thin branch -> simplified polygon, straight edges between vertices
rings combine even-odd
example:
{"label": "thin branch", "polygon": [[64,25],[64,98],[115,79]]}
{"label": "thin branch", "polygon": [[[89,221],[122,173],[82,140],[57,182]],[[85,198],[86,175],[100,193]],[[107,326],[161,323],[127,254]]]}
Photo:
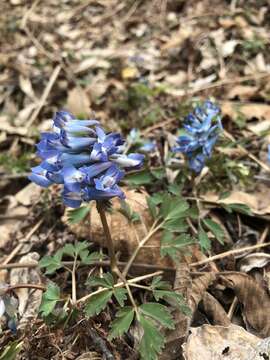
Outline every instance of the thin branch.
{"label": "thin branch", "polygon": [[142,239],[134,251],[128,262],[123,271],[123,276],[126,277],[131,266],[138,254],[141,249],[146,243],[162,226],[164,222],[161,222],[158,226],[157,224],[158,220],[156,220],[153,224],[151,228],[145,238]]}
{"label": "thin branch", "polygon": [[41,284],[23,284],[24,283],[20,284],[10,285],[4,290],[7,292],[9,292],[17,289],[24,288],[34,289],[39,290],[46,291],[47,289],[47,287]]}
{"label": "thin branch", "polygon": [[252,246],[244,247],[240,249],[230,250],[213,256],[206,259],[202,260],[201,261],[189,264],[190,267],[194,267],[206,264],[212,261],[221,259],[229,256],[232,255],[238,254],[247,251],[254,250],[260,248],[265,247],[270,245],[270,242],[266,242],[268,243],[257,244]]}
{"label": "thin branch", "polygon": [[[128,285],[135,283],[151,278],[155,276],[158,276],[163,274],[163,271],[158,271],[153,273],[137,277],[126,281]],[[78,300],[77,303],[83,302],[87,300],[93,296],[108,290],[107,288],[102,288],[83,297]],[[125,283],[124,282],[120,282],[116,284],[115,283],[114,288],[124,287],[125,285]]]}

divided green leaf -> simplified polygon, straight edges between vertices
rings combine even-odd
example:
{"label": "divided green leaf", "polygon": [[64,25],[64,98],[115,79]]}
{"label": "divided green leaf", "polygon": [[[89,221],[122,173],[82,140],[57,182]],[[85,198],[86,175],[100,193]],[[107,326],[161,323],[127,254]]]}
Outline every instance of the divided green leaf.
{"label": "divided green leaf", "polygon": [[92,296],[87,302],[85,308],[85,312],[88,317],[90,317],[96,314],[97,315],[104,309],[111,298],[113,294],[113,291],[108,289]]}
{"label": "divided green leaf", "polygon": [[125,302],[127,299],[127,290],[124,288],[114,288],[114,295],[117,301],[121,307],[123,307]]}
{"label": "divided green leaf", "polygon": [[130,222],[133,222],[140,221],[140,217],[138,213],[132,210],[129,205],[125,200],[121,200],[121,209],[120,207],[119,212],[123,214]]}
{"label": "divided green leaf", "polygon": [[111,273],[105,273],[104,272],[103,277],[92,277],[87,280],[87,284],[91,286],[101,286],[109,289],[113,287],[114,283],[114,281],[113,277]]}
{"label": "divided green leaf", "polygon": [[167,231],[164,231],[161,241],[161,246],[160,250],[161,256],[169,255],[172,259],[176,261],[177,260],[177,256],[179,251],[183,251],[187,246],[194,244],[194,239],[188,234],[182,234],[176,237],[171,233]]}
{"label": "divided green leaf", "polygon": [[204,219],[203,222],[206,226],[212,233],[221,244],[224,244],[224,232],[220,225],[214,221],[210,219]]}
{"label": "divided green leaf", "polygon": [[116,337],[122,336],[125,332],[127,332],[133,320],[134,316],[134,309],[131,307],[124,307],[117,312],[115,316],[115,320],[112,322],[111,326],[111,330],[109,335],[109,339],[111,340]]}
{"label": "divided green leaf", "polygon": [[77,209],[73,209],[68,211],[68,215],[67,216],[69,225],[70,224],[75,224],[80,222],[89,214],[90,210],[90,206],[83,206]]}
{"label": "divided green leaf", "polygon": [[54,256],[44,256],[39,262],[39,267],[42,268],[46,268],[46,270],[45,274],[50,275],[48,274],[53,274],[54,272],[62,267],[62,262],[61,264],[62,256],[62,251],[58,251]]}
{"label": "divided green leaf", "polygon": [[150,184],[153,180],[154,179],[150,172],[146,170],[137,173],[131,174],[127,176],[127,180],[130,185],[136,186]]}
{"label": "divided green leaf", "polygon": [[232,204],[227,204],[221,203],[222,207],[228,212],[230,213],[234,212],[238,212],[247,215],[252,216],[252,212],[250,208],[247,205],[243,204],[236,204],[238,203]]}
{"label": "divided green leaf", "polygon": [[203,252],[204,251],[209,251],[211,248],[211,243],[207,234],[201,227],[198,233],[198,238],[200,246]]}
{"label": "divided green leaf", "polygon": [[54,309],[56,304],[60,299],[60,290],[58,286],[52,283],[50,284],[49,284],[47,289],[43,294],[42,298],[42,302],[39,310],[44,317],[48,316]]}
{"label": "divided green leaf", "polygon": [[173,319],[169,311],[166,306],[163,305],[158,303],[149,302],[149,303],[142,304],[139,308],[140,313],[142,313],[146,316],[150,317],[165,327],[170,329],[174,329],[175,327]]}
{"label": "divided green leaf", "polygon": [[163,347],[164,347],[165,339],[158,328],[155,325],[152,321],[147,319],[141,314],[139,320],[139,322],[143,329],[144,333],[140,343],[139,350],[141,357],[141,359],[148,360],[157,360],[158,358],[158,354],[160,354]]}

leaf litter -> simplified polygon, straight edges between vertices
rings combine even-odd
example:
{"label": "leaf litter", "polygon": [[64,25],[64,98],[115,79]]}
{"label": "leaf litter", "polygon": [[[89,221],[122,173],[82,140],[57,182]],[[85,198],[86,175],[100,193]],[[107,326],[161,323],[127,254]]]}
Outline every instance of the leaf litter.
{"label": "leaf litter", "polygon": [[[48,132],[51,115],[59,108],[66,108],[79,117],[88,117],[95,113],[107,128],[128,132],[135,126],[162,144],[149,162],[149,174],[129,184],[137,190],[126,188],[127,204],[134,213],[115,202],[109,219],[120,260],[124,263],[136,248],[139,238],[143,237],[151,224],[147,201],[148,196],[163,190],[165,182],[172,184],[183,170],[150,171],[162,167],[167,161],[169,132],[175,133],[191,102],[213,96],[221,104],[224,128],[237,140],[221,146],[216,160],[197,181],[198,194],[191,194],[189,185],[190,177],[181,186],[184,195],[198,202],[203,226],[213,220],[223,228],[225,235],[224,245],[215,240],[216,236],[209,227],[204,227],[205,254],[187,238],[181,237],[176,246],[187,245],[176,264],[167,257],[160,257],[161,230],[157,232],[137,255],[134,273],[142,274],[148,266],[151,271],[161,268],[176,290],[184,296],[192,311],[192,317],[175,311],[176,326],[175,330],[166,330],[167,345],[162,356],[172,359],[181,357],[181,347],[184,342],[184,358],[191,360],[199,358],[214,359],[232,358],[236,352],[244,359],[260,357],[260,352],[267,355],[270,320],[268,316],[269,300],[267,278],[269,271],[268,248],[255,248],[248,254],[244,251],[238,256],[230,252],[237,244],[244,248],[269,242],[269,235],[260,239],[269,218],[269,173],[247,155],[246,151],[260,161],[267,163],[267,147],[269,143],[269,30],[267,1],[262,1],[260,7],[256,4],[217,2],[215,7],[207,0],[192,3],[184,1],[127,2],[123,1],[63,2],[52,0],[30,4],[22,0],[12,0],[5,3],[0,15],[1,47],[0,103],[1,107],[0,136],[1,155],[0,162],[2,199],[0,204],[1,258],[1,282],[10,284],[23,283],[47,283],[36,264],[38,257],[52,254],[66,244],[72,244],[75,239],[91,239],[93,248],[99,252],[106,251],[100,223],[94,210],[89,213],[90,231],[88,224],[68,225],[63,207],[51,195],[28,183],[26,177],[30,167],[36,165],[32,156],[23,158],[22,154],[33,153],[33,146],[40,130]],[[44,358],[59,359],[64,351],[68,359],[113,357],[118,358],[134,357],[132,332],[115,342],[107,343],[108,325],[112,316],[112,308],[100,314],[94,322],[78,322],[74,329],[50,329],[39,321],[38,309],[41,298],[41,290],[16,289],[13,294],[18,304],[18,329],[27,333],[25,345],[15,341],[5,323],[0,348],[20,351],[19,358],[32,358],[36,348]],[[53,280],[61,284],[65,294],[71,286],[68,273],[64,270],[54,275]],[[195,237],[194,226],[195,221],[190,212],[188,216],[190,234]],[[86,325],[96,331],[87,334],[95,345],[89,343],[83,333]],[[212,256],[226,252],[226,256],[211,260]],[[27,324],[33,324],[34,333],[27,332]],[[86,274],[83,268],[79,271],[80,277],[85,278]],[[86,291],[82,285],[78,291],[84,296]],[[96,264],[98,273],[104,270]],[[207,261],[201,265],[192,265],[202,261]],[[187,227],[181,222],[181,231]],[[23,269],[18,264],[28,264]]]}

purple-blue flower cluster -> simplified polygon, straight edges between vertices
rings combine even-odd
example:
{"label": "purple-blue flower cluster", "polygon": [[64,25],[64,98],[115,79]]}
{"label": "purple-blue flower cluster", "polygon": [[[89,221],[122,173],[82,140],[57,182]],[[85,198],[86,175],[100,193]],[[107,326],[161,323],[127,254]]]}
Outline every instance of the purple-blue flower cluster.
{"label": "purple-blue flower cluster", "polygon": [[186,134],[179,136],[177,142],[179,146],[177,146],[172,150],[175,152],[182,152],[187,156],[189,167],[197,173],[201,172],[205,164],[206,159],[211,157],[211,153],[220,133],[223,129],[221,123],[220,108],[210,101],[203,102],[202,106],[197,106],[194,111],[187,116],[183,125],[186,132]]}
{"label": "purple-blue flower cluster", "polygon": [[53,132],[41,133],[41,140],[37,145],[37,154],[42,160],[40,165],[32,168],[32,173],[29,177],[30,180],[43,187],[47,187],[54,183],[63,184],[63,190],[62,195],[64,203],[68,206],[76,208],[80,206],[83,201],[98,200],[107,200],[116,196],[120,198],[124,198],[124,193],[117,184],[124,176],[126,170],[137,169],[141,167],[144,159],[144,155],[132,153],[127,155],[123,154],[124,146],[125,142],[119,133],[112,133],[106,134],[97,120],[78,120],[73,115],[66,111],[60,111],[55,114],[53,121]]}

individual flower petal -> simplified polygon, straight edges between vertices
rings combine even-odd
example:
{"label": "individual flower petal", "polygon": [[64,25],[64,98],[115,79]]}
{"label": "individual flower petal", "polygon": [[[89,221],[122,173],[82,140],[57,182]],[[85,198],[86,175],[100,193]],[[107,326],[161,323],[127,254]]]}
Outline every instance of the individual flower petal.
{"label": "individual flower petal", "polygon": [[110,160],[124,168],[129,169],[137,169],[141,167],[143,163],[145,156],[142,154],[134,154],[132,153],[128,155],[120,154],[115,154],[109,158],[111,159]]}
{"label": "individual flower petal", "polygon": [[31,181],[42,187],[46,187],[50,186],[53,182],[48,179],[46,175],[47,175],[48,172],[40,166],[36,166],[31,169],[32,170],[32,174],[28,177]]}
{"label": "individual flower petal", "polygon": [[62,169],[62,173],[61,171],[64,180],[64,184],[66,189],[71,192],[79,192],[81,189],[81,185],[85,179],[86,175],[82,172],[79,170],[78,170],[73,166],[66,166]]}
{"label": "individual flower petal", "polygon": [[82,198],[82,194],[77,192],[70,192],[69,190],[64,188],[64,190],[62,193],[62,197],[65,204],[66,205],[69,207],[73,208],[77,208],[80,207],[81,204],[83,199]]}
{"label": "individual flower petal", "polygon": [[92,179],[96,176],[102,173],[109,168],[113,164],[110,162],[100,162],[102,163],[98,163],[88,166],[84,166],[80,168],[80,171],[84,173],[86,177],[85,178],[85,182],[90,184]]}
{"label": "individual flower petal", "polygon": [[150,141],[145,143],[141,146],[140,146],[139,150],[143,152],[149,153],[150,152],[154,152],[152,151],[156,150],[156,143],[152,141]]}

